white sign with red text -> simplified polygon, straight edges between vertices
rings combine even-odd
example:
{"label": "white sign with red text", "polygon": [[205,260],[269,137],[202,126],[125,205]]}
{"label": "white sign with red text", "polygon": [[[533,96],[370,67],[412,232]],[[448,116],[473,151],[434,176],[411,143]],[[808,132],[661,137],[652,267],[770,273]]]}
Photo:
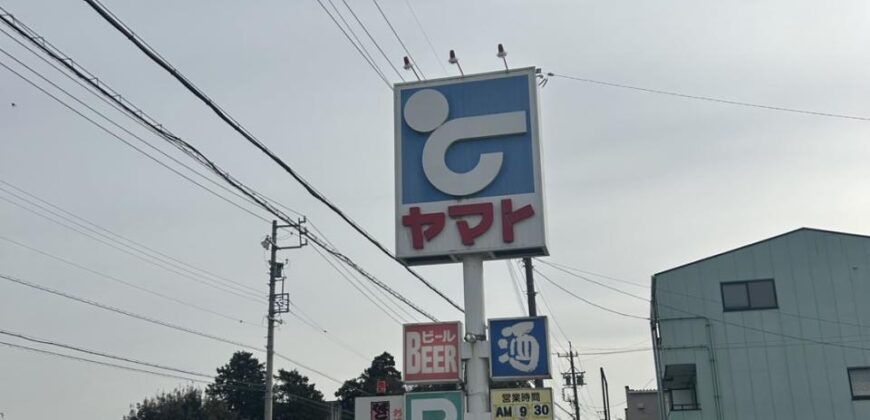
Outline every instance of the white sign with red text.
{"label": "white sign with red text", "polygon": [[397,256],[408,264],[430,264],[457,261],[463,254],[478,253],[490,258],[508,258],[547,255],[540,157],[539,128],[535,68],[399,84],[395,86],[396,185],[396,234]]}
{"label": "white sign with red text", "polygon": [[355,398],[355,405],[354,420],[404,420],[404,396],[400,395],[394,396],[377,396],[359,397]]}
{"label": "white sign with red text", "polygon": [[460,349],[462,333],[461,323],[457,322],[440,322],[442,323],[404,324],[404,362],[403,371],[405,383],[442,383],[459,382],[461,378],[460,371]]}

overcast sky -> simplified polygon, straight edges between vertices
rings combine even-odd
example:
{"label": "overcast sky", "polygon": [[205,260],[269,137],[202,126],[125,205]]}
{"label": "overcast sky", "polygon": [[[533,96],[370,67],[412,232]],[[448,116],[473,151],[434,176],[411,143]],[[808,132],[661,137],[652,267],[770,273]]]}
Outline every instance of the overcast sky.
{"label": "overcast sky", "polygon": [[[645,285],[655,272],[802,226],[870,234],[868,123],[703,102],[553,78],[541,92],[544,167],[551,261]],[[863,1],[820,2],[800,0],[724,2],[456,1],[410,0],[439,55],[434,55],[403,0],[380,0],[386,12],[428,78],[458,74],[446,61],[448,50],[455,49],[466,73],[499,70],[495,45],[504,43],[511,67],[539,66],[547,72],[763,104],[869,117],[870,3]],[[103,0],[108,7],[313,184],[380,240],[393,248],[393,95],[313,0],[243,2],[223,0],[155,1]],[[0,179],[175,258],[265,292],[267,255],[259,245],[270,225],[214,197],[112,138],[5,70],[0,70]],[[461,315],[371,246],[225,125],[96,15],[83,1],[0,1],[1,5],[144,110],[248,184],[308,217],[336,245],[376,276],[443,320],[461,320]],[[253,346],[264,346],[263,306],[168,272],[0,200],[0,273]],[[358,375],[373,356],[386,350],[400,357],[401,326],[363,298],[310,247],[281,254],[290,260],[287,286],[298,308],[328,330],[331,339],[287,315],[277,334],[277,351],[342,381]],[[0,280],[0,329],[190,370],[212,372],[238,348],[132,319]],[[0,346],[0,410],[7,419],[119,419],[131,404],[182,381],[97,366]],[[543,281],[538,286],[565,334],[582,353],[649,346],[649,323],[604,312],[576,300]],[[588,374],[583,403],[600,406],[597,367],[607,369],[613,403],[624,401],[623,386],[650,386],[654,373],[651,352],[580,358]],[[618,311],[645,316],[648,305],[538,264],[542,272],[582,297]],[[504,261],[485,263],[488,318],[523,314]],[[393,61],[398,64],[404,54],[370,0],[347,0]],[[253,324],[242,324],[143,293],[13,244],[10,239],[134,284]],[[0,46],[94,106],[99,102],[2,34]],[[418,272],[461,303],[461,266],[419,267]],[[112,118],[183,162],[192,162],[116,112]],[[339,383],[302,368],[330,400]],[[648,289],[598,278],[628,292],[648,296]],[[391,83],[400,79],[379,59]],[[0,63],[21,68],[0,54]],[[5,336],[0,341],[33,345]],[[0,198],[21,202],[0,190]],[[553,327],[551,337],[566,339]]]}

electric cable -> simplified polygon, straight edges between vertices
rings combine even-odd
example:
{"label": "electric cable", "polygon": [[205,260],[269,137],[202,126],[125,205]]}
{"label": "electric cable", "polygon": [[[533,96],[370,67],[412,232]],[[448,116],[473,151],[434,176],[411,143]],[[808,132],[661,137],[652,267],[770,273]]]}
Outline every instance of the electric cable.
{"label": "electric cable", "polygon": [[0,329],[0,334],[21,339],[30,342],[62,348],[79,352],[94,356],[98,356],[148,367],[171,371],[188,375],[201,377],[212,378],[212,375],[201,374],[192,371],[169,367],[167,366],[143,361],[126,357],[114,355],[99,351],[84,348],[48,340],[32,337],[19,333]]}
{"label": "electric cable", "polygon": [[[605,284],[581,275],[567,271],[558,267],[550,265],[555,269],[569,275],[594,284],[635,299],[648,303],[651,301],[643,296],[639,296]],[[803,319],[827,323],[844,325],[864,329],[870,328],[870,327],[862,324],[845,321],[824,319],[825,318],[807,316],[780,311],[778,313],[781,315],[798,319]],[[693,299],[722,305],[721,301],[679,292],[667,290],[656,290],[659,292],[681,296]]]}
{"label": "electric cable", "polygon": [[[264,349],[190,328],[175,324],[108,305],[92,300],[74,295],[5,274],[0,273],[0,278],[7,281],[70,300],[78,302],[104,310],[149,323],[182,332],[194,335],[214,341],[261,353],[266,353]],[[277,352],[273,352],[274,356],[286,361],[300,368],[310,371],[339,384],[344,384],[342,381],[315,368],[309,366]]]}
{"label": "electric cable", "polygon": [[548,73],[548,77],[557,77],[582,82],[625,89],[696,100],[761,109],[784,112],[811,115],[820,117],[824,117],[855,120],[866,121],[870,121],[870,117],[857,116],[835,113],[807,110],[777,106],[767,105],[723,99],[714,97],[688,94],[678,92],[647,88],[624,84],[603,81],[554,73]]}
{"label": "electric cable", "polygon": [[130,243],[151,253],[155,254],[208,276],[241,286],[247,288],[252,291],[259,293],[256,289],[252,289],[246,286],[242,283],[214,273],[210,271],[186,262],[125,236],[121,235],[116,232],[80,216],[33,194],[0,178],[0,183],[12,188],[21,193],[46,205],[103,232],[107,233],[114,237]]}
{"label": "electric cable", "polygon": [[566,265],[540,259],[535,260],[541,263],[555,268],[556,267],[598,277],[630,285],[649,290],[650,286],[649,284],[644,284],[622,279],[598,273],[588,271]]}
{"label": "electric cable", "polygon": [[377,0],[372,0],[377,9],[389,27],[395,37],[409,58],[409,59],[418,72],[419,70],[420,76],[424,81],[426,79],[425,75],[423,71],[419,66],[418,62],[414,58],[389,19]]}
{"label": "electric cable", "polygon": [[523,298],[523,294],[524,292],[519,285],[519,280],[514,270],[513,264],[508,260],[504,260],[507,267],[511,283],[515,293],[517,300],[518,306],[520,310],[520,313],[525,312],[526,308]]}
{"label": "electric cable", "polygon": [[329,330],[323,328],[310,320],[306,320],[304,317],[296,313],[299,309],[295,312],[291,310],[289,313],[295,318],[313,330],[325,336],[330,341],[347,351],[353,354],[363,360],[368,362],[368,358],[356,349],[329,333]]}
{"label": "electric cable", "polygon": [[535,268],[533,270],[545,280],[569,295],[589,305],[608,312],[625,317],[629,318],[649,321],[648,317],[639,316],[626,313],[615,310],[596,303],[586,299],[574,293],[555,282]]}
{"label": "electric cable", "polygon": [[381,243],[354,221],[337,206],[318,191],[299,174],[247,130],[168,62],[162,59],[153,50],[118,19],[113,18],[96,0],[84,0],[105,20],[113,27],[120,32],[148,57],[162,68],[168,72],[191,93],[199,99],[214,112],[217,116],[278,165],[293,178],[313,197],[326,206],[383,253],[391,259],[398,263],[427,287],[459,311],[464,312],[461,306],[452,300],[404,262],[394,255]]}
{"label": "electric cable", "polygon": [[357,33],[350,24],[349,24],[344,15],[335,4],[334,0],[327,0],[336,16],[341,20],[343,26],[339,26],[339,30],[343,28],[352,36],[355,43],[354,45],[359,47],[365,54],[368,60],[373,63],[380,75],[386,80],[385,74],[374,58],[369,50],[359,37]]}
{"label": "electric cable", "polygon": [[420,30],[424,37],[436,61],[439,65],[444,73],[444,74],[448,74],[446,67],[443,64],[437,53],[435,48],[427,32],[423,26],[417,14],[410,1],[411,0],[405,0],[405,2],[410,11],[417,26]]}
{"label": "electric cable", "polygon": [[380,45],[375,39],[353,9],[347,2],[346,0],[341,0],[342,2],[349,11],[359,25],[363,30],[370,40],[375,46],[385,60],[394,71],[399,78],[404,82],[405,80],[403,76],[395,66],[384,51]]}
{"label": "electric cable", "polygon": [[178,375],[162,372],[158,372],[142,369],[111,363],[84,358],[70,355],[43,350],[32,347],[15,344],[4,341],[0,341],[0,345],[4,345],[9,347],[58,357],[110,367],[136,372],[175,379],[179,379],[187,381],[194,381],[194,379]]}
{"label": "electric cable", "polygon": [[[211,171],[265,210],[291,226],[304,231],[299,225],[288,217],[257,192],[237,180],[205,156],[194,147],[165,129],[163,125],[158,123],[106,85],[59,50],[34,31],[0,8],[0,19],[9,26],[82,80],[92,86],[104,96],[119,105],[131,116],[150,126],[162,138]],[[317,236],[305,231],[306,236],[314,243],[362,275],[370,281],[419,313],[434,321],[438,320],[370,274],[348,257],[337,250],[324,244]],[[442,293],[409,267],[405,266],[408,271],[437,293]],[[34,86],[50,96],[51,94],[35,85]],[[385,247],[381,251],[391,255]],[[77,112],[81,116],[93,122],[82,114]],[[402,262],[393,256],[396,261]]]}
{"label": "electric cable", "polygon": [[[370,55],[363,45],[357,45],[346,31],[326,7],[321,0],[316,0],[319,5],[343,34],[372,69],[386,85],[392,91],[392,85],[374,61],[373,62]],[[358,37],[352,31],[348,24],[348,30],[350,30],[354,37],[359,42]],[[343,21],[347,24],[343,17],[338,13],[337,13],[341,19]],[[337,10],[333,3],[333,8]],[[331,4],[333,2],[329,0]]]}
{"label": "electric cable", "polygon": [[109,247],[138,259],[163,270],[181,277],[237,297],[253,302],[260,303],[264,300],[262,297],[258,299],[250,294],[244,294],[239,291],[222,285],[216,282],[206,280],[191,276],[163,265],[134,253],[118,247],[111,243],[64,223],[36,211],[12,200],[6,197],[0,196],[0,200],[8,203],[36,216],[44,219]]}
{"label": "electric cable", "polygon": [[[545,296],[539,289],[538,294],[541,298],[542,302],[547,310],[557,329],[565,341],[563,342],[558,342],[563,351],[567,351],[569,349],[564,344],[564,342],[570,342],[570,339],[556,317],[556,316]],[[554,335],[554,336],[558,341],[558,336]]]}
{"label": "electric cable", "polygon": [[235,322],[258,327],[262,327],[260,324],[243,320],[237,317],[230,316],[220,312],[216,311],[155,291],[104,273],[33,247],[7,237],[0,235],[0,240],[2,240],[46,257],[55,260],[109,280],[126,286],[161,298],[202,312],[207,313]]}
{"label": "electric cable", "polygon": [[[348,268],[346,264],[341,264],[337,258],[330,254],[326,256],[338,262],[337,269],[344,272],[354,280],[358,282],[364,290],[373,296],[375,296],[378,301],[383,303],[389,310],[405,323],[409,320],[412,322],[419,322],[416,316],[403,305],[394,303],[398,300],[392,294],[386,293],[381,289],[376,287],[373,291],[365,282],[361,280],[356,272]],[[331,244],[330,246],[334,248]]]}
{"label": "electric cable", "polygon": [[[100,99],[118,109],[123,111],[123,109],[113,102],[109,101],[101,96],[95,93],[89,89],[84,85],[76,79],[62,71],[53,63],[50,62],[37,54],[31,49],[1,29],[2,32],[20,45],[57,70],[69,78],[80,86],[84,88],[96,96]],[[81,219],[86,222],[99,228],[103,229],[102,227],[98,226],[91,222],[85,219],[83,219],[69,212],[35,196],[10,184],[0,180],[1,182],[14,188],[29,196],[30,196],[62,211],[74,217]],[[288,211],[301,216],[300,213],[264,195],[262,196],[275,203],[284,209]],[[134,118],[129,115],[125,113],[125,116],[129,117],[134,121],[150,129],[156,133],[151,127],[151,126],[143,123],[140,119]],[[225,189],[238,196],[245,198],[234,191],[229,189],[222,184],[216,184]],[[37,74],[45,80],[50,82],[52,82],[31,68],[28,67],[31,71]],[[88,106],[74,96],[66,92],[68,96],[69,96],[76,100],[80,103],[86,106]],[[118,127],[124,129],[124,128],[116,123],[112,120],[102,115],[104,119],[108,120],[114,124]],[[170,156],[167,156],[184,166],[193,171],[193,169],[176,160]],[[155,147],[144,141],[144,139],[139,138],[139,140],[153,148]],[[145,247],[144,245],[128,239],[129,238],[123,238],[129,241],[136,243],[138,245]],[[25,64],[10,55],[10,57],[16,60],[20,64],[24,65]],[[118,95],[113,95],[113,97],[119,99],[124,100]],[[145,113],[139,112],[134,113],[140,116]],[[268,221],[265,218],[259,217],[262,221]],[[73,63],[72,60],[67,60],[64,62]],[[146,247],[146,248],[158,253],[158,251]],[[179,261],[170,256],[167,257],[177,261]],[[114,235],[119,236],[113,232],[108,231]],[[205,178],[210,181],[213,182],[210,178]],[[404,311],[404,307],[400,307],[401,310]],[[60,89],[60,86],[54,85],[56,87]],[[127,131],[130,134],[135,136],[136,135]],[[162,153],[163,152],[156,148],[155,149]],[[97,112],[97,111],[91,108],[92,111]],[[315,231],[320,232],[315,227]],[[331,245],[331,244],[327,239],[327,243]],[[196,173],[201,176],[198,172],[194,171]],[[95,81],[99,79],[94,78]],[[46,43],[44,40],[41,42]],[[213,273],[206,272],[205,272],[209,274]],[[205,271],[200,269],[198,270]],[[5,54],[9,55],[8,53]]]}
{"label": "electric cable", "polygon": [[[196,268],[177,259],[137,243],[91,222],[48,202],[13,186],[17,190],[57,210],[63,214],[56,212],[8,190],[0,185],[0,190],[32,206],[96,235],[122,247],[132,252],[140,254],[176,269],[207,281],[213,282],[240,292],[249,294],[255,297],[261,297],[260,293],[255,289],[240,283],[215,275],[207,276],[194,271]],[[122,241],[133,243],[149,252],[143,251]],[[0,184],[8,184],[0,178]],[[84,224],[76,220],[81,220]]]}
{"label": "electric cable", "polygon": [[[7,334],[28,341],[40,343],[51,346],[65,348],[75,351],[143,366],[148,366],[195,377],[193,378],[176,374],[149,370],[76,356],[44,350],[33,347],[1,341],[0,345],[4,345],[15,349],[24,350],[50,356],[109,367],[134,372],[205,384],[211,384],[211,382],[198,378],[211,378],[215,376],[182,369],[174,368],[143,361],[85,349],[46,340],[36,339],[18,334]],[[236,389],[259,391],[265,389],[263,385],[231,380],[230,387]],[[323,408],[331,409],[331,406],[327,403],[296,395],[289,395],[289,397]],[[349,410],[343,410],[346,414],[350,414]]]}
{"label": "electric cable", "polygon": [[[870,351],[870,347],[865,347],[846,345],[840,343],[806,337],[792,335],[783,333],[725,320],[700,314],[670,305],[658,302],[657,306],[687,315],[697,317],[714,322],[743,329],[776,336],[793,340],[807,342],[820,345],[825,345],[842,348],[865,351]],[[601,286],[617,291],[622,294],[644,301],[651,305],[651,302],[647,299],[609,286],[603,285]],[[544,278],[564,291],[575,297],[579,298],[579,296],[575,295],[566,289],[560,286],[542,274]],[[622,315],[646,320],[650,321],[650,319],[623,314],[619,313]],[[658,318],[653,321],[662,321],[667,320],[667,318]],[[590,279],[584,279],[597,284],[598,283]]]}
{"label": "electric cable", "polygon": [[[652,351],[654,349],[651,347],[646,347],[642,348],[630,349],[625,350],[602,352],[598,352],[578,353],[578,355],[583,356],[596,356],[615,355],[631,353],[644,352]],[[591,360],[590,358],[586,361]]]}
{"label": "electric cable", "polygon": [[380,305],[371,297],[366,293],[349,277],[342,272],[320,251],[314,248],[315,252],[328,263],[330,267],[334,270],[346,281],[369,301],[373,305],[386,315],[397,324],[401,325],[407,322],[398,313],[391,313],[387,311],[388,305],[382,303]]}
{"label": "electric cable", "polygon": [[[3,49],[0,49],[1,52],[69,97],[126,133],[160,154],[192,172],[205,180],[230,193],[247,201],[247,198],[197,171],[164,151],[154,146],[81,100],[50,80]],[[105,127],[85,116],[65,102],[46,91],[19,73],[12,70],[8,67],[4,67],[68,109],[119,140],[124,144],[202,189],[245,212],[264,221],[268,220],[211,189],[203,185],[164,163],[152,155],[121,138],[116,134],[112,133]],[[115,103],[95,94],[82,83],[60,69],[56,64],[52,63],[12,36],[0,27],[1,32],[24,48],[87,91],[121,112],[126,112]],[[10,14],[0,13],[0,20],[8,24],[7,18],[14,19]],[[47,49],[50,45],[40,37],[29,39],[33,42],[41,41]],[[136,122],[153,131],[152,127],[142,123],[139,119],[131,117]],[[61,59],[63,63],[73,66],[74,62],[70,59]],[[91,81],[99,85],[99,79],[92,77]],[[118,101],[123,101],[122,97],[115,95]],[[6,12],[1,7],[0,12]],[[141,116],[146,116],[140,112]]]}
{"label": "electric cable", "polygon": [[37,290],[67,299],[136,319],[152,324],[195,335],[212,340],[239,347],[260,352],[265,351],[257,347],[234,341],[211,334],[163,321],[150,317],[138,314],[108,305],[50,288],[28,281],[5,274],[0,274],[1,279]]}

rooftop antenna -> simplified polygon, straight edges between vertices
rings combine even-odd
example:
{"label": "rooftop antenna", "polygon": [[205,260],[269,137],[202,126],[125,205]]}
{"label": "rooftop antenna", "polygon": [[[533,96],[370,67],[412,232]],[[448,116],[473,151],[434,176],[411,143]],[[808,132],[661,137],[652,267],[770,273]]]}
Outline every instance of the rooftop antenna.
{"label": "rooftop antenna", "polygon": [[464,73],[457,57],[454,50],[450,50],[449,54],[449,58],[448,63],[457,65],[461,75],[462,76],[464,77]]}
{"label": "rooftop antenna", "polygon": [[411,70],[414,74],[418,81],[421,81],[420,77],[415,69],[413,64],[408,56],[404,56],[403,60],[404,64],[403,68],[406,70]]}
{"label": "rooftop antenna", "polygon": [[510,71],[506,60],[507,53],[504,48],[503,44],[499,43],[498,46],[498,50],[497,57],[502,59],[504,63],[506,71]]}

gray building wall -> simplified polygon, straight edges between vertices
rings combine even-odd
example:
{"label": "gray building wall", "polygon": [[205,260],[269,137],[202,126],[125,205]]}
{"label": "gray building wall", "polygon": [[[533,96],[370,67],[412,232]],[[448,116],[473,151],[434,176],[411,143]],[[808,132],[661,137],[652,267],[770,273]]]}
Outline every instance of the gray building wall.
{"label": "gray building wall", "polygon": [[[661,391],[666,366],[689,363],[696,366],[696,388],[699,411],[668,411],[664,395],[660,395],[666,420],[870,420],[870,401],[852,401],[847,367],[870,366],[870,237],[809,229],[800,229],[789,233],[680,267],[653,276],[653,334],[659,387]],[[774,278],[778,307],[774,309],[727,312],[723,310],[720,284],[724,282]]]}
{"label": "gray building wall", "polygon": [[625,420],[659,420],[658,405],[658,394],[656,390],[632,390],[627,386],[625,387],[626,395],[626,399]]}

